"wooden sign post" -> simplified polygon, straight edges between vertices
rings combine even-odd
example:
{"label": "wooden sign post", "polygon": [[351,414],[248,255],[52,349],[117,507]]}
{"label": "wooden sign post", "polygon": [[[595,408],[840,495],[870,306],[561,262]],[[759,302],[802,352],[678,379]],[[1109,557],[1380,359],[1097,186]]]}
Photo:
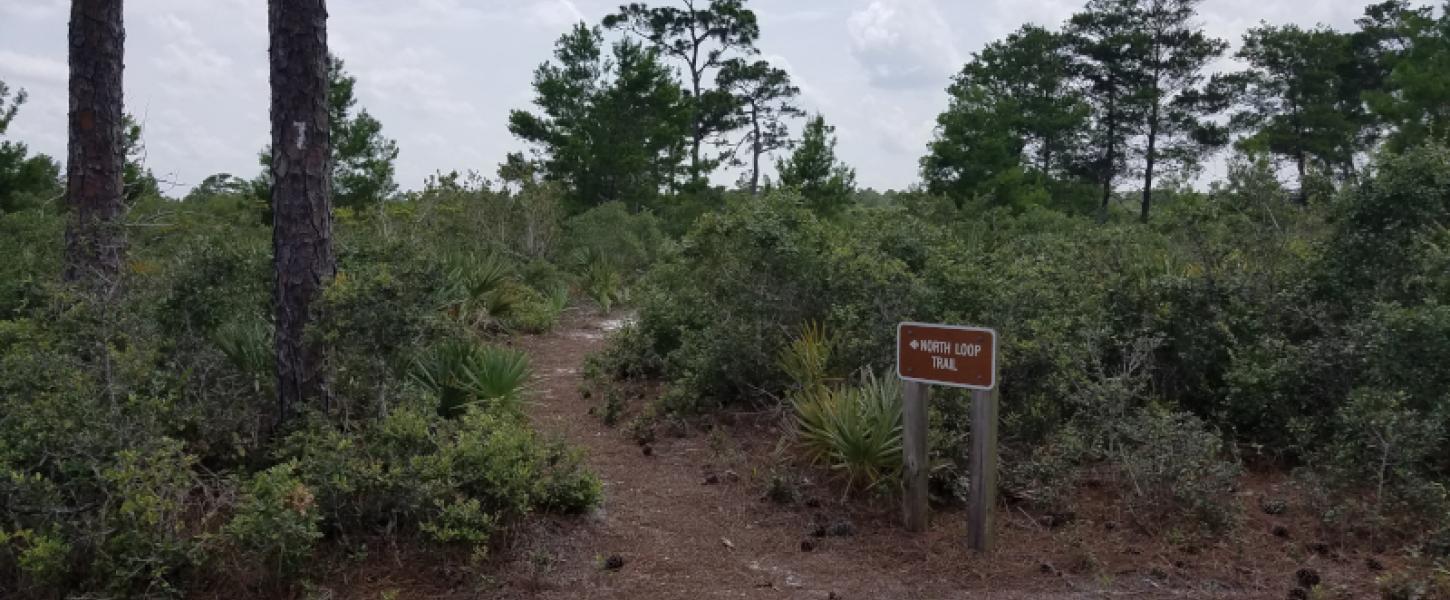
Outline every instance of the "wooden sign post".
{"label": "wooden sign post", "polygon": [[971,389],[973,398],[968,544],[973,550],[986,551],[992,547],[992,512],[994,508],[997,476],[997,424],[996,367],[997,335],[992,329],[906,322],[898,325],[897,375],[905,382],[903,395],[904,521],[909,532],[926,530],[928,514],[927,484],[930,467],[927,454],[927,406],[931,384]]}

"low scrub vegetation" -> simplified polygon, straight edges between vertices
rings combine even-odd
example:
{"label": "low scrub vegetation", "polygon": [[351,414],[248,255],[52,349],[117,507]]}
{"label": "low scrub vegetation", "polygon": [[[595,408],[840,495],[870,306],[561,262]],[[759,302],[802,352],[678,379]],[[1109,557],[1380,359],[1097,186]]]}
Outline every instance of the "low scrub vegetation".
{"label": "low scrub vegetation", "polygon": [[[1429,148],[1381,159],[1363,182],[1320,204],[1298,207],[1282,202],[1251,161],[1234,163],[1229,180],[1207,193],[1180,191],[1162,204],[1160,223],[1149,228],[1112,215],[1107,223],[1038,208],[959,207],[928,195],[899,194],[883,205],[858,205],[835,215],[817,215],[790,191],[733,204],[702,219],[646,278],[638,293],[639,321],[615,337],[610,351],[594,360],[600,371],[617,376],[662,376],[670,382],[661,408],[686,414],[734,403],[767,404],[783,399],[795,409],[806,454],[847,474],[848,486],[876,485],[894,475],[891,415],[874,402],[883,383],[869,376],[857,387],[857,373],[891,373],[895,323],[906,320],[990,325],[999,331],[1007,495],[1054,510],[1067,510],[1077,473],[1109,474],[1140,523],[1148,528],[1165,513],[1182,513],[1218,530],[1235,522],[1233,495],[1243,459],[1290,466],[1324,493],[1326,524],[1416,538],[1421,524],[1443,522],[1450,439],[1444,427],[1450,392],[1439,358],[1448,351],[1445,223],[1450,222],[1450,152]],[[968,424],[964,397],[944,391],[933,404],[935,489],[958,489]]]}
{"label": "low scrub vegetation", "polygon": [[277,427],[266,228],[256,224],[256,206],[242,193],[182,204],[148,199],[130,213],[136,227],[125,295],[110,299],[79,295],[58,284],[59,246],[28,242],[34,234],[60,236],[62,216],[44,208],[0,216],[0,252],[27,259],[6,263],[0,299],[0,548],[0,596],[55,597],[87,591],[118,597],[178,596],[207,581],[262,593],[318,576],[315,560],[326,545],[384,535],[425,546],[456,547],[483,558],[498,532],[534,511],[579,513],[599,502],[602,487],[573,451],[533,433],[520,413],[531,371],[527,355],[504,345],[512,331],[547,329],[557,322],[579,277],[562,246],[530,249],[519,237],[452,236],[448,225],[512,214],[509,196],[490,192],[432,189],[413,202],[339,220],[339,274],[322,299],[313,334],[333,348],[331,405]]}

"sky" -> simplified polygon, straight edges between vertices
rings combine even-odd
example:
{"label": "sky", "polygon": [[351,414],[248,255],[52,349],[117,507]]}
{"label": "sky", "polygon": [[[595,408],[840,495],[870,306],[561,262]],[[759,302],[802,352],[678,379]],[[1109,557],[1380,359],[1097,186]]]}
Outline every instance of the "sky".
{"label": "sky", "polygon": [[[417,189],[434,171],[475,170],[492,177],[506,153],[526,147],[505,128],[509,110],[530,107],[532,70],[550,58],[554,41],[578,20],[596,23],[620,4],[620,0],[329,0],[329,45],[358,79],[357,99],[400,145],[397,180],[404,189]],[[801,107],[822,113],[837,129],[839,157],[856,169],[861,187],[904,189],[918,181],[917,163],[932,135],[935,118],[948,105],[945,90],[953,74],[981,47],[1027,23],[1056,27],[1081,8],[1085,0],[749,0],[763,31],[758,45],[763,57],[788,71],[802,90]],[[266,0],[125,0],[126,51],[125,108],[143,124],[147,164],[178,196],[210,174],[226,172],[249,178],[259,172],[256,153],[269,142]],[[30,94],[6,136],[57,158],[66,155],[66,0],[0,0],[0,79]],[[1370,0],[1204,0],[1199,19],[1207,32],[1236,44],[1244,31],[1262,21],[1349,29]],[[733,182],[739,172],[721,172],[716,180]]]}

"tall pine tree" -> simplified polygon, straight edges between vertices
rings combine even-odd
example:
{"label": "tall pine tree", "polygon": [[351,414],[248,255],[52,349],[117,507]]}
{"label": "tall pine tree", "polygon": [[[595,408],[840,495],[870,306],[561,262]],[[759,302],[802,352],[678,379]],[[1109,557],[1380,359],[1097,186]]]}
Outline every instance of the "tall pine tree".
{"label": "tall pine tree", "polygon": [[[358,210],[383,202],[396,194],[398,187],[394,179],[395,165],[399,152],[396,142],[382,135],[382,124],[364,108],[356,110],[357,102],[355,94],[356,78],[346,71],[344,62],[335,56],[328,55],[328,125],[331,138],[333,206]],[[269,146],[260,153],[259,161],[265,172],[253,183],[258,195],[270,203],[270,170],[271,150]]]}
{"label": "tall pine tree", "polygon": [[735,100],[727,90],[708,86],[707,75],[723,67],[730,58],[758,53],[754,45],[760,34],[755,13],[744,6],[746,0],[677,0],[678,6],[652,6],[642,3],[633,3],[621,6],[618,12],[604,18],[604,27],[625,31],[646,41],[664,55],[680,62],[684,66],[689,104],[689,138],[690,156],[689,171],[692,183],[700,184],[719,163],[719,159],[702,157],[702,147],[706,141],[729,130]]}
{"label": "tall pine tree", "polygon": [[1248,30],[1236,56],[1248,64],[1250,69],[1224,79],[1238,87],[1239,107],[1230,118],[1232,127],[1248,134],[1238,145],[1251,150],[1261,150],[1288,159],[1295,167],[1300,187],[1299,201],[1307,201],[1306,177],[1311,164],[1328,171],[1352,172],[1362,124],[1361,111],[1346,111],[1342,100],[1354,82],[1344,77],[1354,59],[1349,36],[1326,28],[1304,29],[1294,25],[1278,26],[1265,25]]}
{"label": "tall pine tree", "polygon": [[1088,141],[1094,151],[1092,157],[1080,164],[1080,170],[1102,186],[1100,212],[1105,217],[1119,176],[1128,169],[1128,140],[1142,129],[1141,103],[1137,101],[1137,92],[1142,86],[1141,44],[1138,37],[1134,0],[1089,0],[1084,11],[1071,17],[1066,29],[1074,55],[1074,72],[1081,82],[1092,107],[1092,117]]}
{"label": "tall pine tree", "polygon": [[992,43],[974,56],[948,89],[950,107],[938,117],[936,135],[922,161],[923,176],[930,190],[953,196],[959,202],[974,196],[993,196],[998,203],[1017,203],[1017,199],[1029,195],[1041,197],[1045,183],[1065,173],[1080,150],[1087,123],[1088,107],[1072,77],[1072,63],[1066,36],[1035,26],[1026,26],[1001,41]]}
{"label": "tall pine tree", "polygon": [[1366,41],[1383,77],[1382,88],[1370,91],[1365,95],[1375,113],[1392,129],[1387,140],[1392,149],[1402,150],[1428,142],[1450,144],[1450,1],[1444,2],[1437,16],[1432,6],[1413,7],[1403,0],[1393,0],[1368,7],[1360,22],[1362,39]]}
{"label": "tall pine tree", "polygon": [[273,210],[273,232],[275,347],[279,422],[287,420],[303,403],[320,402],[323,409],[330,409],[330,396],[325,375],[326,352],[321,342],[304,334],[313,316],[313,304],[336,273],[332,244],[331,171],[326,0],[269,0],[269,12],[271,113],[271,198]]}
{"label": "tall pine tree", "polygon": [[718,78],[719,85],[734,94],[737,99],[735,120],[747,130],[739,143],[746,148],[750,156],[750,193],[756,196],[760,191],[761,161],[763,156],[791,145],[787,119],[804,116],[805,112],[791,102],[800,92],[799,88],[791,84],[789,74],[765,61],[747,62],[738,58],[724,63]]}
{"label": "tall pine tree", "polygon": [[69,216],[66,234],[64,279],[80,282],[94,289],[113,288],[118,282],[125,256],[123,175],[125,164],[124,118],[122,81],[124,46],[123,8],[121,0],[73,0],[69,28],[69,93],[70,97],[66,200]]}
{"label": "tall pine tree", "polygon": [[1143,116],[1143,185],[1140,221],[1149,221],[1155,177],[1163,164],[1193,165],[1207,151],[1227,143],[1226,131],[1204,118],[1227,109],[1228,98],[1205,90],[1205,67],[1227,50],[1227,42],[1206,36],[1195,21],[1196,7],[1202,0],[1137,0],[1130,13],[1134,18],[1132,42],[1138,50],[1138,64],[1142,77],[1133,99],[1141,104]]}
{"label": "tall pine tree", "polygon": [[554,60],[537,68],[533,84],[538,114],[516,109],[509,116],[509,131],[539,149],[544,179],[567,184],[575,211],[612,201],[623,201],[636,210],[648,205],[665,188],[675,183],[680,168],[688,126],[688,109],[669,69],[658,60],[658,52],[627,39],[614,44],[607,59],[602,31],[581,24],[557,41]]}
{"label": "tall pine tree", "polygon": [[855,171],[838,161],[835,152],[836,140],[834,136],[835,128],[826,124],[824,117],[818,114],[807,122],[800,142],[791,156],[776,163],[781,186],[798,190],[810,208],[821,214],[835,213],[848,204],[855,189]]}

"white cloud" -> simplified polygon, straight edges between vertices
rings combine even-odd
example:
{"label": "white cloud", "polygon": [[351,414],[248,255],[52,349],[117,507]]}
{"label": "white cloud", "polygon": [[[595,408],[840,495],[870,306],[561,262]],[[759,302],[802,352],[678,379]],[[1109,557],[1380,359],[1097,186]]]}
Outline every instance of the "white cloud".
{"label": "white cloud", "polygon": [[961,56],[953,41],[952,31],[933,0],[873,0],[866,7],[851,14],[847,21],[853,55],[866,70],[868,81],[875,86],[888,89],[909,89],[940,86],[946,76],[960,66]]}
{"label": "white cloud", "polygon": [[8,50],[0,50],[0,72],[10,77],[16,77],[36,82],[60,85],[66,85],[68,78],[68,69],[65,62],[49,57],[24,54]]}
{"label": "white cloud", "polygon": [[582,21],[589,21],[576,5],[570,0],[539,0],[530,4],[525,10],[529,21],[541,27],[554,30],[562,30],[570,27]]}
{"label": "white cloud", "polygon": [[10,15],[23,19],[39,20],[53,18],[59,15],[64,15],[66,9],[69,4],[66,0],[0,0],[0,14]]}
{"label": "white cloud", "polygon": [[225,91],[236,84],[237,76],[233,69],[234,61],[203,40],[197,35],[191,22],[175,14],[163,14],[152,18],[151,23],[163,36],[165,40],[158,53],[151,57],[152,64],[164,78],[161,84],[168,93],[181,97],[198,97]]}

